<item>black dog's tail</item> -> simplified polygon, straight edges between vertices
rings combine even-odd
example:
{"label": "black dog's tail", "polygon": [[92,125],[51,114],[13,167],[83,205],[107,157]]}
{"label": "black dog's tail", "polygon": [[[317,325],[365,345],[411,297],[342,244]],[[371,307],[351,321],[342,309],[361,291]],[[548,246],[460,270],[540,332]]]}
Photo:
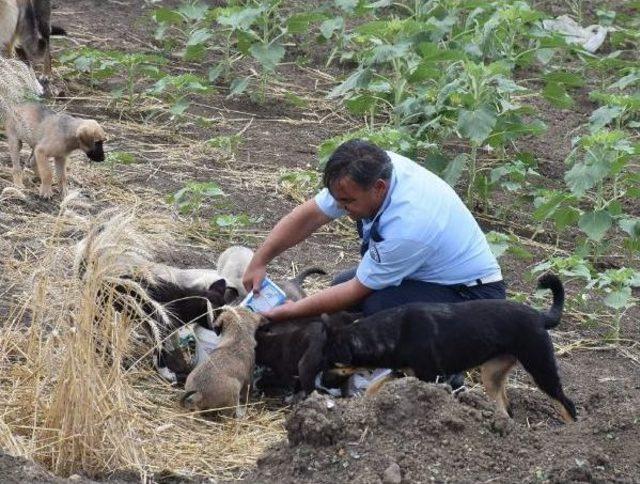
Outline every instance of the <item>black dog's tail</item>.
{"label": "black dog's tail", "polygon": [[559,325],[563,309],[565,297],[564,290],[561,280],[554,274],[548,272],[538,279],[538,288],[543,289],[551,289],[553,296],[553,303],[549,311],[545,313],[546,318],[545,323],[545,329],[552,329]]}
{"label": "black dog's tail", "polygon": [[306,269],[302,271],[295,277],[289,280],[291,282],[299,287],[302,287],[304,280],[309,276],[313,274],[324,275],[328,274],[324,270],[318,267],[312,267]]}

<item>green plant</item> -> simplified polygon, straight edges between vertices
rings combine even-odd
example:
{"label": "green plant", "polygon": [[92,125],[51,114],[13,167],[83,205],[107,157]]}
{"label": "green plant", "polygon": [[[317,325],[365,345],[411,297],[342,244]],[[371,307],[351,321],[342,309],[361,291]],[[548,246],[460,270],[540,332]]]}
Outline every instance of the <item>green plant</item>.
{"label": "green plant", "polygon": [[130,108],[139,102],[145,91],[137,88],[141,81],[154,80],[164,76],[159,67],[167,62],[163,57],[141,53],[129,53],[118,51],[102,51],[95,49],[82,48],[76,51],[70,51],[61,56],[61,62],[72,63],[74,69],[79,73],[88,73],[92,84],[100,80],[118,76],[123,78],[124,84],[112,90],[112,95],[117,99],[125,99]]}
{"label": "green plant", "polygon": [[210,227],[213,234],[222,233],[227,234],[231,240],[239,230],[251,225],[258,223],[263,219],[261,217],[255,218],[245,214],[225,214],[223,215],[219,215],[213,218],[210,222]]}
{"label": "green plant", "polygon": [[188,96],[194,94],[205,94],[211,92],[212,90],[207,81],[199,76],[190,73],[179,75],[166,75],[158,80],[147,92],[154,96],[158,96],[163,95],[172,105],[168,112],[175,116],[179,116],[183,114],[189,106],[190,102]]}
{"label": "green plant", "polygon": [[106,154],[106,162],[113,166],[117,164],[128,165],[138,163],[138,161],[134,155],[130,153],[126,152],[118,151],[111,151]]}
{"label": "green plant", "polygon": [[225,195],[222,190],[215,182],[189,182],[184,187],[168,197],[168,202],[175,205],[181,214],[198,218],[204,201],[217,199]]}

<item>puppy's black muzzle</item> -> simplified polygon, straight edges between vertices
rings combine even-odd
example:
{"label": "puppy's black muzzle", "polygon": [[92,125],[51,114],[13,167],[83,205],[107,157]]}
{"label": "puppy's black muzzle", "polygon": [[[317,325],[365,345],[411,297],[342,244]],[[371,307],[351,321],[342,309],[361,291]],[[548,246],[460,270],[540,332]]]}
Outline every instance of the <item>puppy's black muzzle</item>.
{"label": "puppy's black muzzle", "polygon": [[95,144],[93,149],[85,152],[89,159],[95,162],[102,162],[105,160],[105,156],[103,148],[103,142],[98,140]]}

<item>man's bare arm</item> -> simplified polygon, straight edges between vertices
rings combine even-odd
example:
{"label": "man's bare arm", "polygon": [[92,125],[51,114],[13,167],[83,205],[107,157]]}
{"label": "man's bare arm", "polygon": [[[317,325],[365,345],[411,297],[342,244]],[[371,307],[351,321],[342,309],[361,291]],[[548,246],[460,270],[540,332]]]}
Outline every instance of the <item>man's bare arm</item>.
{"label": "man's bare arm", "polygon": [[323,225],[332,220],[320,210],[314,199],[311,199],[298,206],[279,221],[271,231],[263,243],[256,252],[245,272],[243,279],[243,284],[247,290],[259,287],[260,282],[264,279],[267,264],[276,257],[289,248],[308,238],[311,234]]}
{"label": "man's bare arm", "polygon": [[373,291],[360,283],[356,277],[350,280],[338,285],[330,287],[310,296],[296,302],[284,304],[262,314],[273,321],[282,321],[292,319],[319,315],[323,313],[332,313],[342,310],[346,310],[353,307],[360,302]]}

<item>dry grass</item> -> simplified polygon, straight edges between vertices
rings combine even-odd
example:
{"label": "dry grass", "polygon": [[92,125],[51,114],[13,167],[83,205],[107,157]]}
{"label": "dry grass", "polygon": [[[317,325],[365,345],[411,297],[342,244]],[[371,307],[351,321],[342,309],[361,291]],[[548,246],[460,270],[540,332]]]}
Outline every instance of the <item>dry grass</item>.
{"label": "dry grass", "polygon": [[[116,281],[123,255],[151,256],[171,236],[174,225],[167,213],[145,211],[142,200],[127,199],[137,210],[118,213],[109,210],[94,219],[89,217],[80,198],[74,195],[63,201],[57,214],[40,213],[19,223],[13,233],[16,247],[31,242],[21,257],[6,264],[3,279],[20,282],[12,290],[13,302],[0,328],[0,442],[0,448],[38,461],[61,476],[80,471],[96,475],[123,469],[136,469],[142,476],[163,470],[221,478],[237,477],[252,464],[266,446],[283,438],[282,412],[266,410],[260,402],[251,407],[245,420],[210,420],[185,412],[177,403],[180,392],[160,380],[150,368],[150,359],[136,344],[140,321],[133,313],[117,314],[111,304],[97,305],[98,294]],[[108,218],[113,230],[93,231],[96,250],[89,250],[82,278],[74,272],[74,246],[80,236]]]}

